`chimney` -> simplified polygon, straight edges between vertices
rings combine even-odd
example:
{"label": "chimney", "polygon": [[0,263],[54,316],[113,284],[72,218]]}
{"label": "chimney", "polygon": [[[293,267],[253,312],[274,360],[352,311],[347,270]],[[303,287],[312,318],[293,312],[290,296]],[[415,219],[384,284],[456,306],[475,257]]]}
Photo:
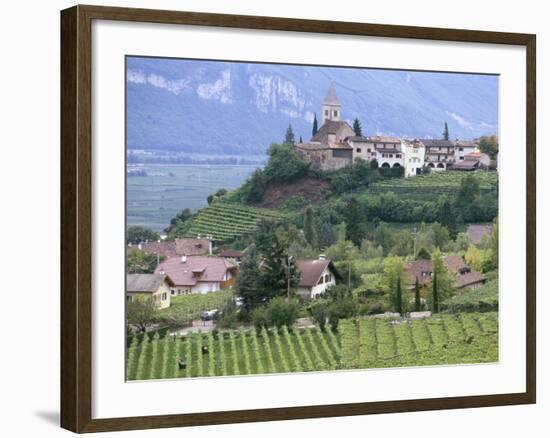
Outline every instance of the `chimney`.
{"label": "chimney", "polygon": [[185,255],[181,256],[181,261],[182,263],[186,263],[187,259],[187,257],[188,256]]}
{"label": "chimney", "polygon": [[320,254],[318,258],[320,260],[326,260],[326,256],[324,254]]}

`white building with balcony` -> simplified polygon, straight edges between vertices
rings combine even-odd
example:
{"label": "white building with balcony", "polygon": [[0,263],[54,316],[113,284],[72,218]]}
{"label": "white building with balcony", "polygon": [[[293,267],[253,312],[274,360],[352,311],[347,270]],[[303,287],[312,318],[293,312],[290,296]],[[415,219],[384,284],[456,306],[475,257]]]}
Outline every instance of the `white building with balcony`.
{"label": "white building with balcony", "polygon": [[403,140],[402,144],[402,148],[404,159],[404,176],[409,177],[421,174],[423,167],[425,163],[425,147],[423,143],[416,139],[412,140]]}

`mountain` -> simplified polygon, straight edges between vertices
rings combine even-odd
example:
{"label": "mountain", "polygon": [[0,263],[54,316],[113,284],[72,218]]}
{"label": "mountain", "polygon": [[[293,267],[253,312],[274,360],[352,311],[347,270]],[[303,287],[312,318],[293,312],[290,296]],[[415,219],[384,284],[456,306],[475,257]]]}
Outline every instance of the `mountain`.
{"label": "mountain", "polygon": [[271,142],[282,142],[287,127],[291,122],[297,141],[301,135],[306,142],[310,138],[314,112],[321,119],[320,108],[330,83],[333,82],[342,107],[342,118],[351,124],[355,116],[361,120],[364,135],[389,135],[424,138],[440,138],[446,120],[452,138],[470,139],[498,132],[498,76],[488,75],[289,65],[129,57],[127,61],[127,146],[131,149],[160,149],[209,154],[250,155],[263,154]]}

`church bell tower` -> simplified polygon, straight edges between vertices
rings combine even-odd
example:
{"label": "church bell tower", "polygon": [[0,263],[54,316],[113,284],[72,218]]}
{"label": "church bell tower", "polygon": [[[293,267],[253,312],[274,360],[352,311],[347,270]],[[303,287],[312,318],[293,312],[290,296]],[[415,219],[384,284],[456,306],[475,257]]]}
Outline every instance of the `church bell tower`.
{"label": "church bell tower", "polygon": [[335,88],[331,81],[328,92],[323,102],[322,109],[322,115],[323,125],[327,120],[334,121],[340,121],[341,106],[338,99]]}

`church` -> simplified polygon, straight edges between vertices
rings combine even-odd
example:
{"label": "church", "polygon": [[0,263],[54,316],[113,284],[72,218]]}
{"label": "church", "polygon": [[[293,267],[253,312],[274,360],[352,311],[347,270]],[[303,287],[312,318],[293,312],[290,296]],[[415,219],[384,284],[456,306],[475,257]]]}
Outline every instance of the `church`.
{"label": "church", "polygon": [[353,145],[349,143],[349,140],[355,137],[355,133],[350,125],[345,121],[341,121],[341,106],[333,84],[331,83],[327,94],[322,105],[322,125],[318,131],[314,134],[309,143],[300,143],[296,144],[296,150],[301,157],[311,162],[313,167],[317,169],[330,170],[335,170],[349,165],[353,159]]}

